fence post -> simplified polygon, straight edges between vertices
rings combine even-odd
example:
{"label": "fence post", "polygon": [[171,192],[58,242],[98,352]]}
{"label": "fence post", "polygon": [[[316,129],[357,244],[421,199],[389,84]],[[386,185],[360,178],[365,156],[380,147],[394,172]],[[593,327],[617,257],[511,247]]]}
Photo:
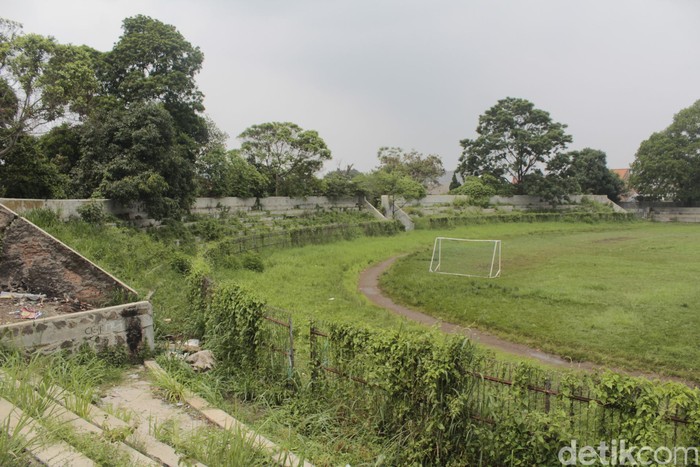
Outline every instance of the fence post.
{"label": "fence post", "polygon": [[288,321],[289,327],[288,325],[289,335],[289,366],[290,368],[289,373],[291,379],[294,374],[294,368],[295,362],[294,349],[293,326],[292,316],[289,316]]}
{"label": "fence post", "polygon": [[315,333],[316,329],[312,320],[310,323],[309,341],[310,343],[310,375],[312,388],[314,386],[318,378],[319,372],[318,351],[317,348],[317,338]]}
{"label": "fence post", "polygon": [[544,388],[546,392],[545,393],[545,413],[549,413],[550,411],[550,396],[549,392],[551,389],[551,380],[549,376],[546,376],[545,381]]}

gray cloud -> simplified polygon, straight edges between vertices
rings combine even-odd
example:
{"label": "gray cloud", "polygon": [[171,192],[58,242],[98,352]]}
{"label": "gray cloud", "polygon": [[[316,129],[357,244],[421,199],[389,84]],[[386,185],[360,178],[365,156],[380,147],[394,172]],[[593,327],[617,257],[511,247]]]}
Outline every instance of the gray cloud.
{"label": "gray cloud", "polygon": [[318,130],[334,153],[334,164],[353,164],[364,171],[376,166],[376,150],[383,145],[401,146],[441,155],[448,169],[454,168],[460,152],[459,139],[474,136],[479,115],[503,96],[524,97],[550,113],[555,120],[568,124],[574,139],[573,148],[592,147],[607,151],[610,166],[623,167],[629,165],[640,142],[669,124],[674,113],[699,99],[700,65],[698,58],[700,3],[689,0],[554,0],[400,1],[396,0],[207,1],[53,1],[26,0],[19,2],[1,1],[3,16],[23,22],[27,31],[53,35],[62,42],[84,43],[105,51],[119,38],[121,19],[141,12],[176,26],[190,42],[201,47],[207,57],[198,81],[206,97],[207,111],[237,146],[236,136],[251,124],[277,120],[293,121],[304,127]]}

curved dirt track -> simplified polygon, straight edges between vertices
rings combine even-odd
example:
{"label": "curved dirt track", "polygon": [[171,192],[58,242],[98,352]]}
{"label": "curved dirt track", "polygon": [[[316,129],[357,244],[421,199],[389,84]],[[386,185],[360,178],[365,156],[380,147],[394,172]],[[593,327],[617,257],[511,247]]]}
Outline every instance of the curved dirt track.
{"label": "curved dirt track", "polygon": [[698,385],[678,378],[646,373],[625,371],[607,367],[590,362],[574,362],[524,345],[511,342],[482,331],[467,328],[451,323],[442,321],[424,313],[399,305],[383,294],[379,286],[379,277],[385,271],[401,256],[397,256],[386,260],[371,267],[360,273],[358,288],[371,302],[394,313],[405,317],[410,320],[429,326],[436,325],[442,332],[454,334],[462,334],[475,342],[513,355],[531,358],[552,366],[563,368],[585,370],[600,370],[609,369],[621,373],[653,379],[671,380],[691,386]]}

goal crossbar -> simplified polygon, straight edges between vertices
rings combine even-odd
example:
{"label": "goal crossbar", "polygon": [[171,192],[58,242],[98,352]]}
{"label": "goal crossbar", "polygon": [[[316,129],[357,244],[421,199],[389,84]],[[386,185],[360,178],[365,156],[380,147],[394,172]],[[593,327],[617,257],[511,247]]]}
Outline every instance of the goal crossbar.
{"label": "goal crossbar", "polygon": [[[429,268],[429,272],[433,273],[472,277],[495,278],[500,276],[501,272],[501,240],[473,239],[465,239],[446,237],[436,237],[430,264]],[[448,244],[451,242],[458,242],[476,244],[483,244],[479,252],[479,258],[475,260],[473,252],[470,257],[468,252],[462,251],[457,251],[465,256],[465,262],[472,262],[477,263],[478,271],[465,271],[455,270],[455,261],[459,262],[459,258],[445,258],[445,254],[455,253],[455,247],[448,251],[443,250],[443,242]],[[492,247],[487,246],[492,243]],[[445,264],[449,261],[449,265]]]}

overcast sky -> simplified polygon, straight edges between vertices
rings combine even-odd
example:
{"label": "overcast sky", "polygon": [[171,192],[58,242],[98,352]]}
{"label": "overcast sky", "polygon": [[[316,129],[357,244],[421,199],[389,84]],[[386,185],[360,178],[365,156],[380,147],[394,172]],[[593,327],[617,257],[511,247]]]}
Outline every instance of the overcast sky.
{"label": "overcast sky", "polygon": [[197,81],[204,94],[207,112],[230,137],[229,148],[238,147],[237,135],[253,124],[274,121],[292,121],[307,129],[317,130],[333,152],[333,161],[325,166],[327,170],[351,164],[364,172],[377,166],[376,152],[380,146],[396,146],[441,155],[447,170],[454,169],[461,151],[459,140],[474,137],[479,115],[505,96],[520,97],[549,112],[554,120],[567,124],[574,140],[571,149],[590,147],[606,151],[610,168],[628,167],[641,141],[670,124],[675,113],[700,99],[700,1],[694,0],[273,0],[0,0],[0,16],[21,22],[25,31],[54,36],[59,42],[88,45],[103,51],[110,50],[121,34],[121,21],[141,13],[175,26],[188,41],[202,49],[206,57]]}

